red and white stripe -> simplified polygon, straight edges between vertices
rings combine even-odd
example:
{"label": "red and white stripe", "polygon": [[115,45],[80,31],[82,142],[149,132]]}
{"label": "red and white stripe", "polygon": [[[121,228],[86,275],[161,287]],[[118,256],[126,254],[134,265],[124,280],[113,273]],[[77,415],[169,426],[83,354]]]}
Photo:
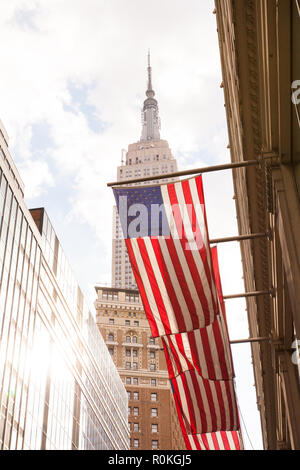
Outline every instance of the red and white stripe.
{"label": "red and white stripe", "polygon": [[[146,313],[154,337],[190,331],[203,327],[212,323],[220,312],[213,273],[211,255],[209,246],[203,192],[201,176],[184,181],[161,186],[162,196],[165,209],[171,232],[171,237],[149,237],[126,239],[126,244],[130,260]],[[198,240],[198,249],[193,249]],[[192,210],[187,211],[187,203]]]}
{"label": "red and white stripe", "polygon": [[189,370],[172,379],[171,382],[173,389],[173,395],[184,420],[189,434],[196,434],[209,433],[219,431],[231,431],[239,429],[239,422],[235,397],[235,393],[233,380],[221,380],[215,381],[204,379],[194,370]]}
{"label": "red and white stripe", "polygon": [[233,380],[234,375],[218,266],[216,249],[210,250],[203,194],[202,176],[161,186],[162,197],[170,229],[171,236],[149,237],[126,239],[126,245],[133,270],[153,336],[162,338],[176,406],[186,444],[188,449],[237,449],[241,445],[238,439],[239,422]]}
{"label": "red and white stripe", "polygon": [[243,443],[240,431],[219,431],[210,433],[194,434],[189,434],[187,430],[188,423],[186,423],[183,416],[177,400],[174,400],[177,412],[180,425],[187,450],[239,450],[243,449]]}
{"label": "red and white stripe", "polygon": [[176,371],[175,376],[187,370],[195,368],[200,375],[204,378],[212,380],[227,380],[233,378],[233,372],[227,328],[222,316],[217,316],[216,320],[210,325],[206,327],[186,333],[171,335],[163,338],[163,342],[168,351],[166,355],[166,361],[173,361],[173,368],[168,367],[170,378],[174,378],[171,371]]}
{"label": "red and white stripe", "polygon": [[229,336],[226,316],[225,301],[224,303],[222,288],[220,273],[219,267],[218,252],[217,246],[211,247],[211,251],[213,270],[216,285],[221,315],[223,319],[223,325],[226,330],[227,334],[226,335],[228,339],[228,353],[230,356],[230,360],[232,367],[233,376],[235,375],[234,370],[232,355],[231,347],[229,341]]}

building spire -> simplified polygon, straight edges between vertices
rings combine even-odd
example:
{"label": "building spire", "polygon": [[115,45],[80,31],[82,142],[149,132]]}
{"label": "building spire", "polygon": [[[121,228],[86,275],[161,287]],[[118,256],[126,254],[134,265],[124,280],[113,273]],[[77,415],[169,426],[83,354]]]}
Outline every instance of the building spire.
{"label": "building spire", "polygon": [[160,140],[160,121],[158,111],[158,106],[157,101],[154,97],[155,93],[152,87],[152,70],[150,60],[150,50],[148,50],[148,65],[147,69],[148,75],[148,81],[146,93],[147,98],[144,102],[142,113],[142,130],[141,141],[150,140]]}
{"label": "building spire", "polygon": [[152,69],[150,63],[150,49],[148,49],[148,83],[148,87],[146,92],[146,96],[149,98],[153,98],[155,94],[155,93],[152,88]]}

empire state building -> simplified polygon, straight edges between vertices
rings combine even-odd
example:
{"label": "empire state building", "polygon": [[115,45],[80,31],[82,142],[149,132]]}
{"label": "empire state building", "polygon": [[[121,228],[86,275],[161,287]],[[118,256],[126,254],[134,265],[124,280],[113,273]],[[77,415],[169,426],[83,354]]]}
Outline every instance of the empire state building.
{"label": "empire state building", "polygon": [[[126,159],[117,169],[117,179],[118,181],[161,174],[167,174],[177,171],[177,163],[172,154],[171,150],[167,141],[160,138],[160,122],[158,105],[152,85],[152,69],[150,63],[150,54],[148,54],[148,80],[146,94],[147,98],[145,99],[141,113],[142,123],[142,130],[141,137],[139,141],[128,146],[128,150],[126,154]],[[118,288],[133,289],[137,289],[134,277],[123,238],[122,230],[116,208],[115,206],[113,209],[113,230],[112,253],[112,286]],[[157,181],[149,181],[144,183],[134,183],[137,184],[157,184]],[[172,181],[163,179],[161,182]]]}

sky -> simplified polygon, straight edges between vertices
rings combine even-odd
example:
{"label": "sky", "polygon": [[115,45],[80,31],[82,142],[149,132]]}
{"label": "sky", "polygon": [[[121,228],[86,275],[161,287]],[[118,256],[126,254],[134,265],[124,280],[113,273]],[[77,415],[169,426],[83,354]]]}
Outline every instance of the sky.
{"label": "sky", "polygon": [[[141,131],[141,108],[144,100],[147,80],[147,52],[151,50],[152,82],[159,105],[161,121],[161,138],[168,141],[180,170],[229,162],[228,140],[217,33],[213,0],[87,0],[9,0],[0,3],[0,117],[9,135],[9,149],[25,184],[25,200],[29,207],[45,207],[81,287],[92,309],[95,298],[94,284],[111,284],[112,193],[105,183],[116,180],[116,168],[120,164],[122,149],[139,140]],[[236,379],[236,384],[245,448],[262,448],[259,414],[257,408],[249,345],[232,345]],[[210,238],[224,237],[237,234],[237,228],[231,172],[227,171],[203,175]],[[244,292],[240,250],[237,243],[219,245],[220,268],[224,295]],[[227,314],[231,340],[249,337],[245,301],[236,299],[226,301]]]}

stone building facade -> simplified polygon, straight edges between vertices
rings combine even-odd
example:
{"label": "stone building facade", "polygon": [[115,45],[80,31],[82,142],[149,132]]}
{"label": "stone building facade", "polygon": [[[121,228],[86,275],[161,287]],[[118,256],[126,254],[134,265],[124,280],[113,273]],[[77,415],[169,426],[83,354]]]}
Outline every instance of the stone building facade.
{"label": "stone building facade", "polygon": [[232,162],[256,160],[257,164],[250,167],[234,170],[233,174],[239,234],[265,233],[265,237],[241,242],[241,250],[246,292],[260,291],[261,295],[247,298],[248,322],[251,337],[264,339],[251,344],[258,407],[261,415],[263,440],[265,449],[300,449],[300,387],[299,374],[300,300],[300,132],[299,108],[300,102],[300,66],[299,55],[300,33],[300,0],[215,0],[223,79],[223,83],[231,156]]}
{"label": "stone building facade", "polygon": [[170,387],[164,354],[160,340],[152,338],[148,322],[137,290],[111,288],[96,286],[97,298],[95,305],[97,312],[96,321],[126,389],[128,394],[128,417],[131,435],[131,449],[138,449],[142,450],[149,449],[185,449],[184,443]]}

